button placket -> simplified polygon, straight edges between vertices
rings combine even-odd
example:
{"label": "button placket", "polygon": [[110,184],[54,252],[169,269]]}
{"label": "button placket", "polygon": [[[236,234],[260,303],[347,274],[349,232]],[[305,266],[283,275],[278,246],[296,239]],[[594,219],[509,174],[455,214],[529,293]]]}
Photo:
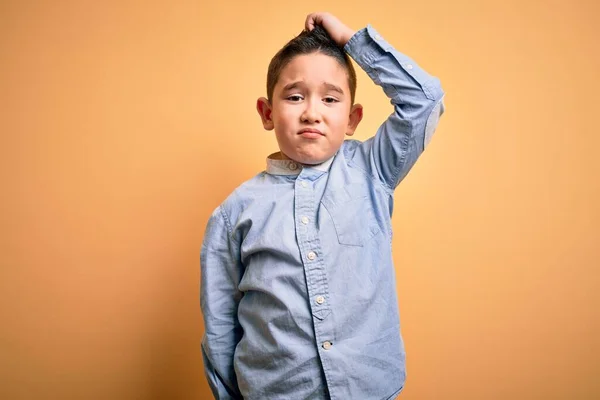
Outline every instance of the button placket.
{"label": "button placket", "polygon": [[314,332],[314,344],[319,350],[320,358],[324,368],[325,380],[329,386],[330,380],[330,359],[320,354],[331,350],[335,336],[335,329],[332,318],[326,318],[331,312],[330,305],[325,300],[328,293],[328,283],[321,243],[316,224],[319,201],[315,201],[314,184],[311,180],[307,179],[307,175],[311,173],[310,169],[303,169],[299,176],[295,187],[294,208],[294,217],[297,241],[305,274],[307,293],[307,305],[311,313]]}
{"label": "button placket", "polygon": [[328,285],[324,262],[321,252],[323,252],[315,223],[318,204],[314,199],[313,183],[307,178],[307,174],[310,174],[310,170],[306,169],[300,173],[296,184],[294,208],[295,214],[295,226],[299,248],[305,272],[306,283],[308,291],[310,310],[314,318],[314,324],[324,320],[331,311],[328,305],[324,302],[320,304],[316,302],[316,297],[321,296],[324,300],[328,290]]}

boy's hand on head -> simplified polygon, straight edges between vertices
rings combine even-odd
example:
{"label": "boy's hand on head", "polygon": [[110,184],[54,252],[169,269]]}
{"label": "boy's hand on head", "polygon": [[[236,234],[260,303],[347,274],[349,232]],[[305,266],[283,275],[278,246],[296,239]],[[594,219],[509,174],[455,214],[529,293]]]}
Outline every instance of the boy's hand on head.
{"label": "boy's hand on head", "polygon": [[321,25],[338,45],[342,47],[346,44],[355,33],[355,31],[342,23],[338,18],[327,12],[316,12],[308,15],[305,24],[305,30],[312,31],[316,25]]}

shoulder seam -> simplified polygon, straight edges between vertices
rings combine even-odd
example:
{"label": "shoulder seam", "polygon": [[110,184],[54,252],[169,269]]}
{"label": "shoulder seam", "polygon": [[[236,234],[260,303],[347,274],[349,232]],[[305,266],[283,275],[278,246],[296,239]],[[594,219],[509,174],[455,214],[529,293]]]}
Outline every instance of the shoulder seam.
{"label": "shoulder seam", "polygon": [[224,221],[227,228],[228,234],[228,236],[232,239],[234,239],[233,235],[233,231],[231,223],[229,218],[224,209],[222,205],[219,206],[219,211]]}
{"label": "shoulder seam", "polygon": [[[377,177],[377,176],[369,174],[367,171],[362,168],[361,168],[354,162],[352,158],[348,157],[346,159],[349,166],[355,169],[360,171],[368,178],[377,182],[378,184],[382,186],[382,187],[390,197],[393,197],[394,191],[394,190],[389,187],[388,186],[385,182]],[[353,142],[355,141],[358,142],[357,140],[348,140]],[[348,154],[347,150],[346,152],[345,150],[345,155]]]}

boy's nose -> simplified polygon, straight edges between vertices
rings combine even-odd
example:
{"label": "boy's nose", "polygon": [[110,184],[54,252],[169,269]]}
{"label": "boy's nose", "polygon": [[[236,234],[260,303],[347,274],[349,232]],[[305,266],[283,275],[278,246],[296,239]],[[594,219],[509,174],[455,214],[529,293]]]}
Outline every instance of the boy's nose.
{"label": "boy's nose", "polygon": [[307,104],[301,116],[302,123],[303,122],[313,123],[320,122],[320,116],[316,107],[312,102],[307,102]]}

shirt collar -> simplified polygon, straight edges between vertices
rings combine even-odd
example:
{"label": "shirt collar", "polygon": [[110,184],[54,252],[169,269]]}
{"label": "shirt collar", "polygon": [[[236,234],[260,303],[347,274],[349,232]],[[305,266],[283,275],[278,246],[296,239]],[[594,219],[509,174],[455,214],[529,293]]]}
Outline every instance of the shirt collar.
{"label": "shirt collar", "polygon": [[335,156],[335,155],[322,163],[314,165],[301,164],[289,159],[281,159],[281,152],[277,152],[268,156],[266,160],[267,166],[266,172],[272,175],[299,175],[303,168],[312,168],[324,172],[328,171]]}

